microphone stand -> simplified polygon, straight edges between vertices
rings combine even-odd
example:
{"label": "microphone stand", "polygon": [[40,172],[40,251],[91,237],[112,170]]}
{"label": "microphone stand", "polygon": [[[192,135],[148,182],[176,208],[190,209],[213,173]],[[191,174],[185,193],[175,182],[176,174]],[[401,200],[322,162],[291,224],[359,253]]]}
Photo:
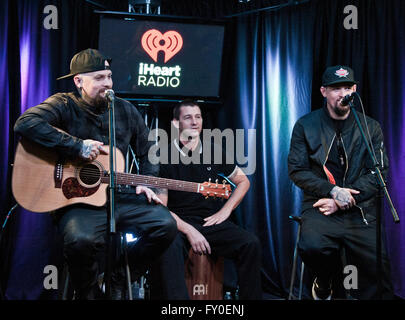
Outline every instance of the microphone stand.
{"label": "microphone stand", "polygon": [[[366,137],[358,116],[353,103],[350,99],[349,105],[361,134],[363,141],[367,148],[368,153],[371,158],[373,162],[373,166],[376,174],[376,178],[379,185],[379,198],[377,209],[376,224],[376,257],[377,269],[376,267],[377,275],[377,296],[381,301],[382,295],[382,284],[381,279],[382,263],[381,248],[382,250],[381,241],[381,197],[381,189],[387,201],[393,217],[395,223],[399,223],[399,218],[396,210],[393,204],[383,177],[379,167],[381,167],[377,160],[372,151]],[[355,92],[358,97],[361,101],[359,94]]]}
{"label": "microphone stand", "polygon": [[115,97],[112,90],[106,90],[106,96],[108,101],[109,119],[109,167],[110,173],[109,178],[109,185],[107,189],[109,193],[107,209],[107,222],[109,226],[107,233],[106,259],[105,282],[105,291],[107,299],[111,299],[111,285],[112,263],[112,252],[114,237],[116,232],[115,213],[115,192],[116,188],[115,183],[116,156],[115,150],[116,146],[115,135]]}

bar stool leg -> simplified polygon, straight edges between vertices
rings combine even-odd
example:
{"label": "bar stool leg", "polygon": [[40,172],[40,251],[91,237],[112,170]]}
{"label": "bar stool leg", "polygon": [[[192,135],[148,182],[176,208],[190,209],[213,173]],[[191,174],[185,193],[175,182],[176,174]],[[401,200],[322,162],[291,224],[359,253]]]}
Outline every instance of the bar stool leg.
{"label": "bar stool leg", "polygon": [[[299,224],[298,226],[297,235],[295,243],[293,262],[290,284],[288,300],[291,300],[295,298],[293,293],[295,278],[297,268],[298,252],[298,243],[300,238],[301,228],[301,221],[300,217],[298,217],[290,216],[289,218],[295,221]],[[301,266],[300,283],[298,300],[299,298],[301,301],[302,295],[302,287],[304,268],[304,264],[302,261]]]}
{"label": "bar stool leg", "polygon": [[131,282],[131,278],[129,266],[127,250],[127,247],[126,234],[122,235],[122,244],[125,262],[126,280],[127,283],[128,297],[129,300],[133,300]]}
{"label": "bar stool leg", "polygon": [[292,300],[293,296],[293,288],[295,280],[296,269],[297,261],[297,247],[298,237],[297,239],[294,251],[293,266],[292,270],[290,283],[289,294],[288,300]]}
{"label": "bar stool leg", "polygon": [[299,294],[298,299],[301,300],[302,300],[302,296],[303,282],[304,269],[305,267],[304,262],[301,262],[301,272],[300,277],[299,290]]}

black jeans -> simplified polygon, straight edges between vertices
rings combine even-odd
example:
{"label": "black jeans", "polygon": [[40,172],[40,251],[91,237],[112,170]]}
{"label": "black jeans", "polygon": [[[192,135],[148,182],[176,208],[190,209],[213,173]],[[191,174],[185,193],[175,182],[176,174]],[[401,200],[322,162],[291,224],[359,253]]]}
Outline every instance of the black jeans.
{"label": "black jeans", "polygon": [[[233,260],[236,268],[238,279],[240,299],[247,300],[262,300],[261,275],[260,271],[261,265],[261,246],[257,237],[227,220],[219,224],[207,227],[203,227],[204,221],[201,217],[186,218],[182,217],[182,219],[193,226],[206,238],[210,245],[211,249],[211,254],[215,256],[221,256]],[[152,268],[152,282],[151,293],[152,299],[182,300],[189,299],[188,293],[185,281],[185,260],[187,256],[190,245],[184,234],[178,232],[177,236],[170,246],[164,253],[159,260]]]}
{"label": "black jeans", "polygon": [[[83,299],[89,298],[96,284],[99,271],[97,257],[100,252],[105,249],[107,224],[107,211],[106,207],[99,208],[85,205],[74,205],[63,209],[59,214],[59,227],[63,235],[64,247],[64,255],[68,265],[74,289],[78,298]],[[133,274],[140,274],[146,270],[152,262],[160,256],[175,238],[177,231],[177,224],[166,207],[154,204],[149,204],[144,194],[136,195],[135,193],[125,194],[116,193],[116,230],[133,233],[140,239],[133,245],[128,246],[129,265]]]}
{"label": "black jeans", "polygon": [[[361,214],[357,211],[352,210],[348,211],[340,211],[328,216],[321,214],[318,209],[311,209],[305,211],[302,216],[302,231],[299,243],[299,252],[305,264],[310,267],[316,276],[321,278],[323,281],[332,279],[340,271],[344,278],[343,270],[338,269],[342,264],[340,252],[340,248],[344,246],[348,265],[357,267],[358,283],[358,289],[352,289],[350,293],[354,298],[361,299],[377,299],[376,245],[376,219],[368,216],[368,226],[362,221]],[[385,246],[383,240],[382,245],[382,299],[393,299],[393,293],[390,272],[390,268]]]}

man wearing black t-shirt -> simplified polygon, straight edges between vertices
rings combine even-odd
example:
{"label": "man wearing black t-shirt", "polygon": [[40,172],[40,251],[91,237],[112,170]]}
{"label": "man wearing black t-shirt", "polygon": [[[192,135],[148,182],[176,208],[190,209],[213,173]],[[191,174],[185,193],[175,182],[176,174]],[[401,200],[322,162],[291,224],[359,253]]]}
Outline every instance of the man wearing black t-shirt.
{"label": "man wearing black t-shirt", "polygon": [[[241,299],[261,299],[261,283],[260,276],[261,254],[260,243],[256,236],[239,227],[228,219],[233,211],[242,200],[249,188],[250,184],[245,174],[234,164],[225,164],[225,154],[220,146],[212,145],[210,159],[206,159],[203,152],[207,146],[203,147],[200,138],[200,134],[202,130],[202,117],[200,107],[192,101],[184,101],[174,108],[174,124],[179,130],[179,140],[175,139],[170,146],[179,154],[178,160],[170,157],[173,153],[168,151],[169,159],[169,164],[161,164],[160,175],[166,178],[197,182],[220,179],[220,173],[234,183],[236,187],[231,196],[225,203],[214,199],[204,199],[201,194],[184,193],[180,191],[162,190],[158,196],[171,212],[177,223],[179,233],[175,240],[162,256],[158,264],[160,283],[161,299],[189,299],[184,276],[184,262],[190,245],[195,253],[204,254],[213,254],[234,260],[237,272]],[[220,154],[223,161],[219,164],[214,163],[214,156]]]}

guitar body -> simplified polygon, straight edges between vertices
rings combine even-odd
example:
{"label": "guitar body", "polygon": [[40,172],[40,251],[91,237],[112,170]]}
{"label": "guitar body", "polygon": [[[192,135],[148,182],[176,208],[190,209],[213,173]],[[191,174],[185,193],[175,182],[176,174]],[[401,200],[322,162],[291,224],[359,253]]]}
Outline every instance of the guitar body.
{"label": "guitar body", "polygon": [[[58,153],[23,138],[18,144],[13,168],[12,183],[12,192],[18,204],[29,211],[41,213],[52,211],[69,205],[81,203],[96,206],[103,206],[107,200],[106,190],[109,184],[109,155],[100,154],[95,161],[74,160],[76,161],[62,159]],[[120,150],[116,148],[116,155],[115,184],[164,188],[165,189],[199,193],[206,197],[223,198],[228,199],[231,194],[231,187],[225,183],[211,182],[211,178],[208,182],[199,183],[155,177],[136,174],[124,173],[125,165],[124,158]],[[104,146],[104,150],[108,151],[108,147]]]}
{"label": "guitar body", "polygon": [[[12,183],[12,192],[17,202],[24,208],[30,211],[41,213],[52,211],[70,205],[80,203],[85,203],[89,205],[100,206],[104,205],[107,200],[107,196],[106,191],[108,184],[101,181],[104,172],[109,172],[109,155],[100,154],[97,159],[91,162],[81,161],[72,161],[60,159],[58,153],[22,138],[17,147],[13,168]],[[116,172],[124,172],[125,164],[124,158],[121,152],[117,148],[116,157]],[[108,150],[108,146],[104,146],[104,150]]]}

